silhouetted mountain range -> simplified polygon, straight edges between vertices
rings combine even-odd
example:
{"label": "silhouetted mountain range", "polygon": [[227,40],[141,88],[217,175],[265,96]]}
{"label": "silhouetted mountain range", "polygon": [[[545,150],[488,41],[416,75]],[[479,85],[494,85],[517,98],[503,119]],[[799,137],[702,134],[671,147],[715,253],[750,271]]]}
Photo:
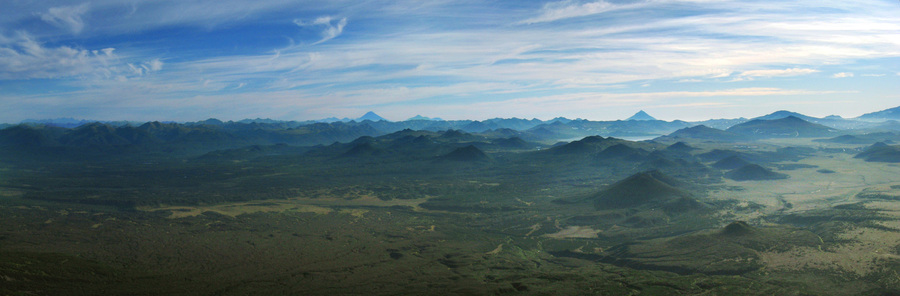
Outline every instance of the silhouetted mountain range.
{"label": "silhouetted mountain range", "polygon": [[867,120],[900,120],[900,106],[888,109],[870,113],[864,114],[858,117],[858,119]]}
{"label": "silhouetted mountain range", "polygon": [[[167,147],[174,149],[193,149],[201,147],[237,147],[249,145],[269,145],[281,143],[302,146],[322,145],[337,142],[348,142],[363,136],[381,136],[404,130],[441,131],[455,130],[498,138],[517,138],[525,143],[504,143],[522,148],[539,145],[526,143],[549,143],[562,140],[567,141],[597,135],[634,139],[647,139],[656,137],[656,141],[673,142],[692,140],[733,142],[753,139],[787,137],[835,137],[844,133],[846,137],[832,139],[836,143],[870,143],[874,141],[892,141],[897,138],[893,132],[900,130],[900,121],[869,122],[837,117],[816,118],[788,111],[779,111],[749,121],[742,119],[705,121],[711,124],[735,124],[724,130],[682,121],[665,121],[655,120],[644,112],[639,112],[629,120],[606,121],[572,120],[560,117],[545,121],[536,119],[498,118],[480,121],[470,120],[436,120],[418,116],[405,121],[391,122],[370,111],[357,120],[327,122],[309,121],[281,121],[269,119],[251,119],[225,122],[212,118],[203,121],[182,123],[162,122],[135,123],[131,122],[112,122],[100,123],[74,119],[44,120],[31,120],[20,125],[8,126],[0,132],[0,146],[83,147],[110,147],[136,149]],[[873,113],[883,117],[897,112],[895,108]],[[847,132],[839,132],[837,127],[853,127]],[[862,116],[871,119],[877,115]]]}

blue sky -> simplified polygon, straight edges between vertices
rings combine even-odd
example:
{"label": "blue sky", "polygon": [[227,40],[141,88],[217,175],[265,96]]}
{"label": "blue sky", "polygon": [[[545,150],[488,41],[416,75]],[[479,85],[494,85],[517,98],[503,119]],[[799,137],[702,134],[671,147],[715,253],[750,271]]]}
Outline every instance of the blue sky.
{"label": "blue sky", "polygon": [[0,6],[0,122],[63,117],[105,120],[161,120],[194,121],[213,117],[228,121],[249,118],[304,120],[332,117],[359,117],[369,109],[391,120],[403,120],[418,114],[447,119],[479,119],[510,117],[549,119],[558,116],[596,120],[624,119],[641,109],[663,120],[753,117],[784,109],[815,116],[837,115],[851,117],[900,105],[900,2],[884,0],[839,1],[821,0],[769,1],[689,0],[593,1],[471,1],[467,0],[325,1],[144,0],[50,1],[5,0]]}

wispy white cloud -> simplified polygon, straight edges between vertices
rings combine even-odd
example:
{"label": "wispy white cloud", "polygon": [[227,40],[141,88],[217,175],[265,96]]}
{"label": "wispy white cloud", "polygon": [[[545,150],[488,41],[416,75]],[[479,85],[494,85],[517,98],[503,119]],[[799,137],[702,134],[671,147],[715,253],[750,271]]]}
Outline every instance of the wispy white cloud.
{"label": "wispy white cloud", "polygon": [[0,79],[58,78],[92,74],[98,74],[104,68],[116,59],[113,48],[107,48],[97,51],[78,49],[66,46],[52,47],[45,47],[31,36],[23,32],[19,32],[13,36],[2,38],[4,42],[0,43]]}
{"label": "wispy white cloud", "polygon": [[121,80],[145,75],[162,69],[163,63],[159,59],[155,59],[139,63],[128,63],[114,53],[115,48],[105,48],[97,50],[88,50],[65,46],[46,46],[27,33],[20,32],[12,36],[0,36],[0,80],[45,78],[50,79],[63,78],[106,79]]}
{"label": "wispy white cloud", "polygon": [[743,71],[739,76],[746,77],[782,77],[795,76],[806,75],[819,72],[819,71],[814,69],[798,68],[791,68],[787,69],[780,69],[758,70]]}
{"label": "wispy white cloud", "polygon": [[335,19],[330,16],[317,17],[313,22],[307,22],[296,18],[293,22],[300,27],[319,26],[323,26],[326,28],[321,32],[322,39],[312,44],[314,45],[322,43],[335,38],[340,35],[347,24],[347,17]]}
{"label": "wispy white cloud", "polygon": [[831,77],[836,78],[843,78],[854,77],[854,73],[848,72],[839,72],[841,73],[836,73]]}
{"label": "wispy white cloud", "polygon": [[70,31],[75,34],[79,33],[83,30],[85,25],[82,16],[89,11],[89,3],[84,3],[76,6],[66,6],[52,7],[47,10],[48,11],[40,14],[40,18],[44,21],[56,26]]}
{"label": "wispy white cloud", "polygon": [[519,22],[522,24],[530,24],[546,22],[552,22],[558,20],[597,14],[613,10],[621,7],[602,0],[583,3],[569,0],[546,3],[541,10],[539,15]]}

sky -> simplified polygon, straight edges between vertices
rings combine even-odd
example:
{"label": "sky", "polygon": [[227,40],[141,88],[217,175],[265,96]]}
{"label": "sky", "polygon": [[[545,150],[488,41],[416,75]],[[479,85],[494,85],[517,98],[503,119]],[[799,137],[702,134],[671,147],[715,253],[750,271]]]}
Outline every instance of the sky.
{"label": "sky", "polygon": [[237,120],[255,117],[288,120],[358,117],[371,110],[390,120],[403,120],[418,115],[448,119],[531,118],[548,119],[559,117],[608,120],[625,119],[641,109],[660,120],[696,120],[761,116],[782,109],[819,117],[836,114],[847,118],[900,105],[900,0],[770,0],[506,1],[438,0],[349,1],[126,0],[63,1],[3,0],[0,9],[0,95],[0,122],[14,123],[27,119],[71,118],[99,120],[160,121]]}

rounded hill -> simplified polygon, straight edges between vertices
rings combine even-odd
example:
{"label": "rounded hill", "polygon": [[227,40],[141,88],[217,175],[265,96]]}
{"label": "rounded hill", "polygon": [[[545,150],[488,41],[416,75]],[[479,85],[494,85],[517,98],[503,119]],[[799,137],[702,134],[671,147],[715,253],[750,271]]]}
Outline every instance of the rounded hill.
{"label": "rounded hill", "polygon": [[774,172],[769,169],[763,167],[755,164],[748,164],[724,174],[728,178],[737,181],[769,180],[787,179],[789,176],[785,174]]}

